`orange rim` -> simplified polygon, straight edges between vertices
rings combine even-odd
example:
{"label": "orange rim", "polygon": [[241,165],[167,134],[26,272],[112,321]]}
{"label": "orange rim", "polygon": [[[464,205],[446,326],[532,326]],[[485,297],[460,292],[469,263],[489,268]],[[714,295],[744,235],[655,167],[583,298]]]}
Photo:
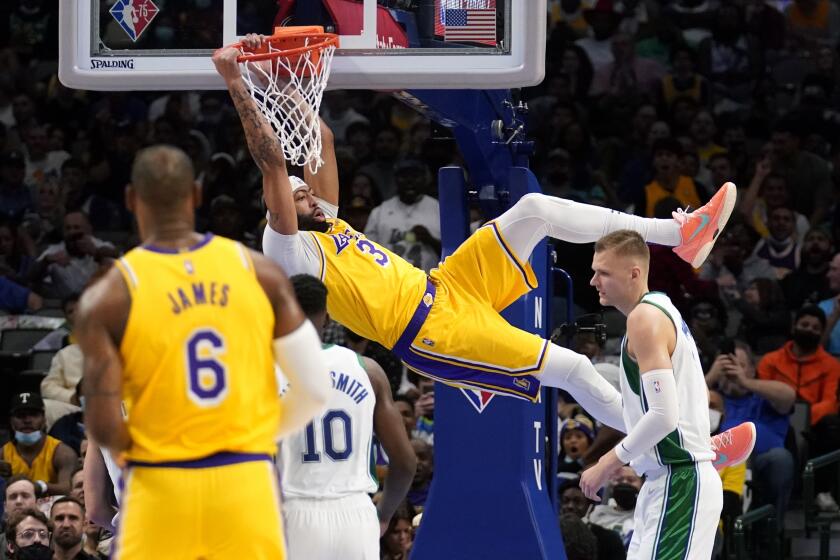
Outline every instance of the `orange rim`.
{"label": "orange rim", "polygon": [[[266,37],[263,45],[258,51],[242,54],[237,58],[237,62],[254,62],[274,59],[282,57],[295,57],[310,51],[321,51],[331,46],[338,48],[339,44],[339,36],[331,33],[324,33],[322,26],[300,26],[294,27],[275,28],[275,32],[272,36]],[[267,45],[277,48],[277,43],[286,43],[299,44],[304,43],[308,40],[315,40],[312,44],[277,50],[273,52],[267,52]],[[242,42],[231,45],[239,48],[243,48]]]}

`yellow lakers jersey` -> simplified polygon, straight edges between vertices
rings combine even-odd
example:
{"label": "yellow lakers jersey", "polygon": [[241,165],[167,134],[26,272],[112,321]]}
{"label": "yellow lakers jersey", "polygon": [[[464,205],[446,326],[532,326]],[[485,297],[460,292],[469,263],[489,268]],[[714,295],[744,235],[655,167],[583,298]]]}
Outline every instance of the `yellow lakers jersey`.
{"label": "yellow lakers jersey", "polygon": [[146,246],[134,249],[117,262],[131,295],[131,308],[120,348],[124,368],[123,391],[132,443],[127,455],[129,461],[164,462],[199,459],[222,451],[275,454],[279,412],[272,345],[275,321],[273,309],[258,280],[249,253],[237,242],[208,234],[203,241],[186,251],[178,252]]}
{"label": "yellow lakers jersey", "polygon": [[3,452],[2,459],[11,465],[11,471],[13,475],[24,475],[33,480],[41,480],[52,483],[57,481],[57,474],[54,467],[54,460],[55,452],[61,442],[57,439],[45,434],[45,439],[44,446],[36,457],[30,466],[19,454],[13,442],[8,442],[2,447]]}
{"label": "yellow lakers jersey", "polygon": [[320,277],[328,289],[328,312],[337,321],[361,336],[378,342],[390,349],[399,338],[417,306],[426,286],[426,274],[395,254],[378,244],[369,240],[340,219],[327,219],[330,227],[326,233],[306,232],[313,236],[320,253]]}

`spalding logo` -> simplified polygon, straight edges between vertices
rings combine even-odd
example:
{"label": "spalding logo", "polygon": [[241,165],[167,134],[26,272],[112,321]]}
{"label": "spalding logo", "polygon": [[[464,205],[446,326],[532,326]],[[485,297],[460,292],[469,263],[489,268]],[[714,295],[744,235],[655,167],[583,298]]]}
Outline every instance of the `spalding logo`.
{"label": "spalding logo", "polygon": [[91,69],[134,69],[134,59],[91,59]]}

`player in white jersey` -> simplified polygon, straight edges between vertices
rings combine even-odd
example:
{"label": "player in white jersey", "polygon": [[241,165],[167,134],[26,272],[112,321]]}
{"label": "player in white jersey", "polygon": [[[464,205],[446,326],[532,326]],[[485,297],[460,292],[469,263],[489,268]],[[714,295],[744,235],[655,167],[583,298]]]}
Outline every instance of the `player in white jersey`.
{"label": "player in white jersey", "polygon": [[[282,441],[277,459],[284,501],[284,516],[289,558],[312,560],[379,560],[379,538],[408,491],[416,469],[416,459],[399,413],[393,403],[387,377],[377,363],[341,346],[329,345],[324,348],[323,355],[332,377],[333,387],[326,412],[314,419],[302,432],[289,436]],[[320,332],[327,320],[326,304],[327,290],[323,283],[311,276],[300,275],[290,278],[302,309]],[[375,507],[370,497],[378,489],[372,452],[374,433],[390,459],[389,471],[379,503]]]}
{"label": "player in white jersey", "polygon": [[614,306],[627,316],[627,333],[622,344],[620,385],[627,436],[582,475],[580,485],[587,496],[598,502],[597,492],[620,466],[628,464],[647,478],[638,497],[634,518],[635,529],[628,551],[627,559],[690,560],[710,559],[723,501],[721,480],[712,463],[715,453],[710,448],[707,390],[695,343],[686,324],[666,295],[648,291],[649,250],[639,233],[624,230],[605,235],[596,243],[592,266],[594,273],[591,283],[598,291],[601,304]]}

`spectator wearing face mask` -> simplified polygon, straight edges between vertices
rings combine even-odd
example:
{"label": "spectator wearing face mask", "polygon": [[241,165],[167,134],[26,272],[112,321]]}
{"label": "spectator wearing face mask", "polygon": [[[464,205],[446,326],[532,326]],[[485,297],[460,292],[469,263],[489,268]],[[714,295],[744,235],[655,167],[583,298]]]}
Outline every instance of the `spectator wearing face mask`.
{"label": "spectator wearing face mask", "polygon": [[[782,348],[765,355],[757,366],[758,379],[779,381],[787,384],[795,390],[797,399],[807,401],[811,406],[811,433],[809,450],[812,458],[840,448],[840,418],[838,414],[838,381],[840,377],[840,362],[823,349],[821,342],[826,326],[826,315],[818,306],[806,305],[796,312],[790,339]],[[816,475],[817,505],[828,512],[840,510],[828,490],[832,487],[833,468],[818,470]]]}
{"label": "spectator wearing face mask", "polygon": [[49,546],[52,527],[45,515],[33,506],[13,513],[8,518],[5,529],[7,544],[6,552],[10,560],[52,560],[53,553]]}
{"label": "spectator wearing face mask", "polygon": [[14,433],[14,438],[0,449],[0,465],[11,470],[12,475],[19,474],[24,475],[34,481],[39,497],[51,495],[64,495],[70,492],[70,478],[78,457],[72,449],[58,440],[45,434],[46,424],[43,399],[38,394],[25,392],[14,396],[12,400],[9,423]]}

